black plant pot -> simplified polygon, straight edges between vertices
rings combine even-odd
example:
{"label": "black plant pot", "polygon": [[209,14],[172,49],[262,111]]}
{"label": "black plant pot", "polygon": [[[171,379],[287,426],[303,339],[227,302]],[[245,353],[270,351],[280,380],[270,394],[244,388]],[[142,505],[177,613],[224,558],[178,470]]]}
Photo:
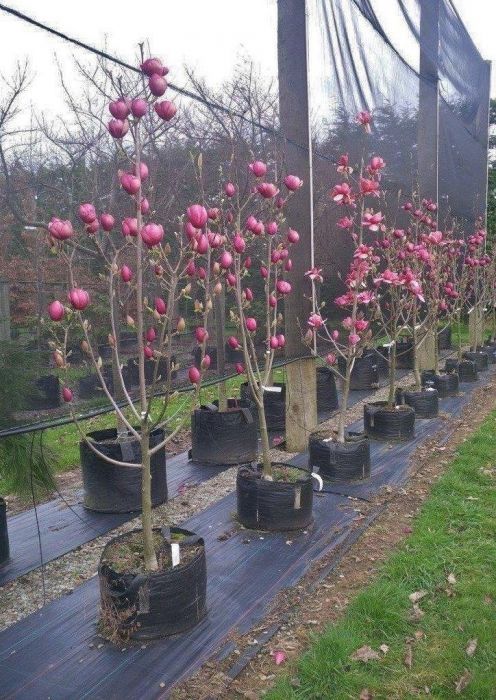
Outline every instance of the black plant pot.
{"label": "black plant pot", "polygon": [[364,351],[364,356],[370,356],[374,364],[376,364],[379,375],[388,375],[389,371],[389,367],[388,354],[386,353],[380,352],[380,350],[376,348],[370,348]]}
{"label": "black plant pot", "polygon": [[57,376],[53,375],[47,375],[41,377],[35,381],[35,385],[37,392],[30,398],[30,408],[41,410],[56,408],[60,406],[61,400],[61,387]]}
{"label": "black plant pot", "polygon": [[442,350],[451,349],[451,327],[448,326],[438,331],[438,349]]}
{"label": "black plant pot", "polygon": [[382,440],[406,441],[414,438],[415,415],[415,411],[412,407],[404,405],[400,406],[396,406],[392,409],[387,407],[387,402],[382,401],[378,402],[370,403],[364,405],[364,426],[366,434],[371,438]]}
{"label": "black plant pot", "polygon": [[433,388],[438,392],[439,398],[443,398],[457,395],[459,391],[459,379],[458,375],[455,371],[441,374],[437,374],[432,370],[422,372],[422,383],[424,387]]}
{"label": "black plant pot", "polygon": [[[80,453],[84,492],[84,506],[91,511],[114,513],[127,513],[141,510],[142,467],[141,466],[141,447],[139,442],[130,436],[126,439],[118,441],[116,428],[88,433],[87,437],[92,439],[97,449],[112,459],[137,464],[133,467],[124,467],[111,464],[94,452],[85,441],[80,441]],[[152,505],[155,506],[165,502],[167,498],[166,455],[165,448],[151,456],[151,475]],[[150,434],[150,447],[157,446],[164,438],[165,434],[163,430],[157,429]]]}
{"label": "black plant pot", "polygon": [[414,351],[413,342],[410,340],[399,340],[396,345],[396,367],[399,369],[413,369],[414,365]]}
{"label": "black plant pot", "polygon": [[[97,374],[93,373],[80,378],[78,385],[78,394],[81,399],[89,399],[98,396],[105,396],[101,384]],[[104,365],[101,370],[103,377],[108,388],[111,393],[113,392],[113,380],[112,365]]]}
{"label": "black plant pot", "polygon": [[496,347],[492,345],[485,345],[477,348],[477,351],[486,354],[488,358],[488,364],[490,365],[496,363]]}
{"label": "black plant pot", "polygon": [[483,352],[463,352],[463,358],[474,362],[476,367],[477,371],[483,371],[487,369],[489,364],[488,359],[488,355]]}
{"label": "black plant pot", "polygon": [[4,499],[0,497],[0,565],[9,559],[9,544],[7,524],[6,507],[6,503]]}
{"label": "black plant pot", "polygon": [[326,367],[316,367],[316,374],[317,396],[317,412],[329,412],[335,410],[339,405],[335,376],[332,370]]}
{"label": "black plant pot", "polygon": [[472,360],[465,360],[459,361],[453,358],[451,358],[446,360],[445,369],[447,373],[456,372],[459,378],[459,382],[473,382],[478,380],[478,373],[476,365]]}
{"label": "black plant pot", "polygon": [[[284,384],[275,382],[272,387],[267,387],[264,393],[264,400],[265,416],[268,430],[275,431],[285,431],[285,401],[286,389]],[[240,396],[241,400],[251,404],[254,400],[248,383],[243,383],[240,388]],[[256,418],[258,424],[258,414]]]}
{"label": "black plant pot", "polygon": [[258,455],[258,441],[257,424],[253,416],[253,404],[234,399],[228,399],[228,411],[219,412],[218,407],[214,404],[203,406],[193,412],[191,419],[191,430],[192,448],[189,455],[192,461],[210,465],[231,465],[248,463],[256,460]]}
{"label": "black plant pot", "polygon": [[[145,382],[150,383],[153,379],[156,365],[158,361],[157,382],[164,382],[167,378],[167,359],[163,357],[157,360],[153,359],[145,359]],[[126,383],[129,387],[139,385],[139,368],[136,358],[130,358],[125,368],[123,368],[123,376]],[[171,357],[171,365],[176,365],[176,358],[173,354]],[[177,371],[173,370],[171,373],[171,378],[175,379],[177,375]]]}
{"label": "black plant pot", "polygon": [[98,345],[98,352],[102,360],[108,360],[112,358],[112,354],[113,350],[111,346],[107,344],[102,344]]}
{"label": "black plant pot", "polygon": [[438,391],[434,388],[427,388],[420,391],[406,390],[399,387],[396,391],[396,400],[398,404],[410,406],[414,409],[416,418],[421,419],[428,419],[437,417],[439,413],[439,396]]}
{"label": "black plant pot", "polygon": [[363,480],[370,477],[370,444],[367,436],[363,434],[349,433],[345,438],[345,443],[337,442],[334,437],[330,439],[322,433],[315,433],[309,437],[309,466],[312,471],[317,471],[321,478],[328,481],[348,481]]}
{"label": "black plant pot", "polygon": [[[372,389],[378,384],[379,378],[377,363],[374,357],[370,354],[366,354],[356,359],[351,373],[350,382],[350,390],[356,391]],[[343,376],[346,369],[346,362],[344,357],[338,357],[338,370]]]}
{"label": "black plant pot", "polygon": [[[193,546],[197,549],[196,553],[183,564],[154,572],[117,572],[105,561],[110,548],[117,546],[138,531],[123,534],[109,541],[103,551],[98,571],[100,587],[101,607],[101,622],[103,631],[111,634],[113,638],[142,640],[155,639],[188,631],[198,624],[206,616],[206,587],[207,579],[204,540],[191,532],[177,527],[162,530],[166,537],[162,548],[170,548],[170,538],[178,537],[179,548]],[[154,533],[160,533],[160,528],[154,528]],[[160,562],[160,550],[158,556]]]}
{"label": "black plant pot", "polygon": [[[237,479],[237,509],[238,519],[244,527],[256,530],[283,531],[302,529],[308,526],[312,520],[313,490],[312,477],[307,470],[301,468],[301,479],[289,482],[275,481],[269,481],[262,478],[261,464],[256,467],[242,467],[238,470]],[[292,470],[295,466],[274,462],[273,466],[287,467]]]}

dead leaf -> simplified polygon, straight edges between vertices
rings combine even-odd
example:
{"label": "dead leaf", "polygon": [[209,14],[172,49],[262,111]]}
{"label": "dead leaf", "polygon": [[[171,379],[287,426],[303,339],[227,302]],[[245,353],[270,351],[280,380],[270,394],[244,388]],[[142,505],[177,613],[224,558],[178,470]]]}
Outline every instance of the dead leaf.
{"label": "dead leaf", "polygon": [[476,639],[472,639],[471,641],[470,639],[465,650],[467,655],[471,657],[475,654],[476,648],[477,650],[478,640]]}
{"label": "dead leaf", "polygon": [[410,619],[413,621],[419,621],[425,614],[425,613],[417,604],[413,604],[412,610],[410,614]]}
{"label": "dead leaf", "polygon": [[374,650],[369,646],[365,645],[355,651],[350,657],[351,660],[361,661],[365,663],[372,660],[376,660],[380,658],[379,653]]}
{"label": "dead leaf", "polygon": [[449,584],[454,585],[457,581],[455,575],[452,573],[451,573],[447,576],[447,580]]}
{"label": "dead leaf", "polygon": [[457,682],[455,686],[455,693],[459,694],[467,687],[471,679],[471,675],[469,671],[465,668],[463,673]]}
{"label": "dead leaf", "polygon": [[361,692],[359,698],[359,700],[372,700],[373,696],[371,693],[368,688],[363,688]]}
{"label": "dead leaf", "polygon": [[413,659],[413,654],[412,647],[409,643],[406,648],[405,656],[404,657],[403,662],[405,666],[409,669],[413,668],[412,667]]}
{"label": "dead leaf", "polygon": [[413,603],[415,604],[427,595],[427,591],[422,590],[411,593],[409,596],[409,600]]}
{"label": "dead leaf", "polygon": [[382,653],[386,655],[389,650],[389,646],[385,644],[381,644],[379,648]]}

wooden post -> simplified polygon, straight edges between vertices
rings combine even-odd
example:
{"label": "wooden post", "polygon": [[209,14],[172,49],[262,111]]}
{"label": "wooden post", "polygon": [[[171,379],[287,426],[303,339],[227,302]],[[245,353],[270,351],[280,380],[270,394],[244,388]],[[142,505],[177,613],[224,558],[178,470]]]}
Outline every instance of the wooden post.
{"label": "wooden post", "polygon": [[419,81],[418,144],[417,152],[418,162],[418,178],[419,194],[421,198],[430,198],[437,202],[439,201],[438,159],[439,151],[439,86],[438,63],[439,29],[439,12],[440,0],[420,0],[420,60],[419,64],[421,77]]}
{"label": "wooden post", "polygon": [[421,373],[426,370],[434,370],[436,367],[436,351],[435,344],[437,341],[436,333],[432,330],[428,330],[425,335],[421,344],[416,350],[418,354],[417,358],[418,364],[418,368]]}
{"label": "wooden post", "polygon": [[304,273],[313,266],[312,190],[311,173],[311,142],[309,124],[309,105],[307,71],[307,29],[305,0],[278,0],[278,65],[280,128],[284,138],[285,168],[288,174],[298,175],[303,181],[303,186],[287,207],[287,215],[292,227],[300,233],[300,241],[291,253],[293,267],[287,278],[293,290],[285,302],[286,358],[299,358],[287,366],[286,383],[286,443],[288,451],[300,451],[307,448],[308,437],[317,424],[315,361],[302,341],[311,307],[311,285]]}
{"label": "wooden post", "polygon": [[10,301],[9,294],[10,290],[9,283],[4,280],[0,280],[0,342],[9,342],[11,338],[10,313]]}
{"label": "wooden post", "polygon": [[483,344],[484,313],[480,304],[478,304],[473,308],[469,314],[469,342],[472,350]]}

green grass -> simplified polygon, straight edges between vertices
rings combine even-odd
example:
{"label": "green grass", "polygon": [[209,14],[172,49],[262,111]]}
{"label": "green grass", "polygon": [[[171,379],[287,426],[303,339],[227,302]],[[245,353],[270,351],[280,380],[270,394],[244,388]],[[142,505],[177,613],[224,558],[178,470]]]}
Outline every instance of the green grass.
{"label": "green grass", "polygon": [[[454,686],[467,668],[471,678],[461,697],[477,700],[496,698],[496,484],[494,468],[496,461],[496,410],[467,442],[461,445],[448,471],[436,485],[415,521],[413,533],[398,552],[392,555],[381,570],[378,578],[352,601],[343,619],[315,638],[309,650],[299,661],[292,678],[299,678],[296,684],[288,677],[283,678],[265,697],[271,700],[311,699],[358,700],[363,689],[367,688],[375,700],[382,699],[426,697],[425,686],[431,691],[429,697],[451,699],[457,696]],[[387,654],[367,663],[350,660],[350,655],[365,644],[377,651],[382,643],[390,646]],[[418,623],[408,620],[412,606],[408,595],[424,589],[428,594],[418,603],[425,614]],[[413,664],[410,670],[404,665],[405,639],[420,629],[426,636],[412,644]],[[470,658],[465,651],[468,640],[478,639],[477,652]],[[449,574],[455,575],[456,583],[451,585],[446,581]],[[445,590],[451,588],[455,595],[449,596]]]}

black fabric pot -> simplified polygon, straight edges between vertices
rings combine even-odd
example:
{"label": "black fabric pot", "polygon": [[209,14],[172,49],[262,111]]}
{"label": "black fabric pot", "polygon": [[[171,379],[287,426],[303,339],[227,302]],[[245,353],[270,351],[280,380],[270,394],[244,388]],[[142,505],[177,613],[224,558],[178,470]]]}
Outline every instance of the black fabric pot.
{"label": "black fabric pot", "polygon": [[451,349],[451,338],[452,334],[451,331],[451,327],[448,326],[438,331],[438,349],[442,350]]}
{"label": "black fabric pot", "polygon": [[212,465],[229,465],[249,463],[256,460],[258,455],[258,441],[257,424],[253,417],[253,404],[234,399],[228,399],[228,411],[219,412],[218,407],[214,404],[203,406],[193,412],[191,418],[191,431],[192,447],[190,454],[191,461]]}
{"label": "black fabric pot", "polygon": [[309,437],[309,466],[312,471],[317,471],[323,480],[332,481],[348,481],[363,480],[370,477],[370,442],[365,434],[349,433],[345,438],[345,443],[338,442],[333,438],[329,440],[323,437],[322,433],[315,433]]}
{"label": "black fabric pot", "polygon": [[372,359],[373,363],[377,365],[379,375],[388,375],[389,371],[389,366],[388,355],[381,352],[376,348],[370,348],[364,351],[364,356],[368,356]]}
{"label": "black fabric pot", "polygon": [[494,364],[496,363],[496,348],[493,346],[489,345],[485,345],[477,348],[477,351],[486,354],[488,358],[488,363],[489,365]]}
{"label": "black fabric pot", "polygon": [[336,383],[334,374],[330,368],[324,367],[316,367],[316,374],[317,396],[317,412],[329,412],[335,410],[339,405]]}
{"label": "black fabric pot", "polygon": [[[276,382],[268,390],[264,391],[264,402],[265,416],[268,430],[275,431],[285,431],[285,401],[286,389],[285,384]],[[240,399],[250,404],[254,401],[249,385],[245,381],[240,388]],[[269,391],[272,387],[277,391]],[[258,414],[256,419],[258,423]]]}
{"label": "black fabric pot", "polygon": [[[78,384],[78,393],[80,398],[85,399],[93,398],[96,396],[105,396],[99,379],[97,375],[93,373],[80,378]],[[104,365],[101,369],[105,382],[110,392],[113,393],[113,380],[112,365]]]}
{"label": "black fabric pot", "polygon": [[379,440],[386,440],[405,441],[414,438],[415,410],[409,406],[396,407],[392,409],[387,407],[387,402],[381,401],[379,402],[369,403],[364,405],[364,428],[367,435],[371,438]]}
{"label": "black fabric pot", "polygon": [[415,417],[421,419],[428,419],[437,417],[439,412],[439,395],[436,389],[432,388],[427,388],[420,391],[412,391],[399,388],[396,391],[396,400],[398,404],[410,406],[415,410]]}
{"label": "black fabric pot", "polygon": [[[378,384],[379,378],[377,363],[374,357],[370,354],[366,354],[356,359],[351,373],[350,382],[350,390],[356,391],[372,389]],[[342,357],[338,357],[338,370],[343,376],[346,370],[346,360]]]}
{"label": "black fabric pot", "polygon": [[477,371],[483,371],[487,369],[489,363],[487,354],[483,352],[463,352],[463,358],[474,362],[476,367]]}
{"label": "black fabric pot", "polygon": [[410,340],[399,340],[396,345],[396,369],[413,369],[414,365],[414,353],[413,342]]}
{"label": "black fabric pot", "polygon": [[[152,382],[157,361],[158,363],[157,381],[160,382],[167,380],[167,358],[163,357],[157,360],[151,359],[145,359],[145,379],[147,383]],[[136,358],[130,358],[125,368],[123,368],[123,376],[125,381],[128,386],[139,386],[139,368]],[[176,358],[173,354],[171,357],[171,365],[176,365]],[[171,378],[175,379],[177,375],[177,371],[172,371]]]}
{"label": "black fabric pot", "polygon": [[476,364],[470,360],[463,360],[460,362],[456,359],[452,358],[446,360],[445,369],[447,373],[456,372],[458,375],[460,382],[473,382],[478,380],[478,374]]}
{"label": "black fabric pot", "polygon": [[[131,437],[125,441],[117,441],[117,429],[108,429],[89,433],[87,437],[95,441],[97,449],[114,460],[136,463],[136,467],[121,467],[107,462],[93,451],[84,440],[80,442],[80,453],[84,492],[84,506],[93,511],[113,513],[127,513],[141,510],[141,492],[142,482],[141,449],[140,443]],[[151,494],[153,507],[167,501],[166,453],[165,448],[151,456]],[[157,429],[150,434],[150,447],[155,446],[165,438],[163,429]]]}
{"label": "black fabric pot", "polygon": [[41,377],[35,381],[36,392],[31,398],[29,402],[30,404],[29,408],[32,408],[41,410],[55,408],[59,407],[61,402],[61,387],[57,376],[53,375],[47,375]]}
{"label": "black fabric pot", "polygon": [[[313,490],[312,477],[307,470],[301,468],[301,478],[294,482],[281,482],[264,480],[261,476],[261,465],[254,468],[242,467],[238,470],[237,479],[237,509],[238,519],[244,527],[256,530],[284,531],[306,528],[312,521]],[[295,469],[292,465],[274,462],[273,466],[284,466]]]}
{"label": "black fabric pot", "polygon": [[422,383],[424,387],[436,389],[440,398],[444,398],[450,396],[457,396],[459,389],[459,378],[456,372],[452,372],[441,374],[437,374],[432,370],[422,372]]}
{"label": "black fabric pot", "polygon": [[3,498],[0,498],[0,565],[9,559],[9,544],[7,524],[6,507],[6,503]]}
{"label": "black fabric pot", "polygon": [[112,358],[112,356],[113,350],[111,346],[107,344],[102,344],[98,345],[98,352],[102,360],[108,360]]}
{"label": "black fabric pot", "polygon": [[[98,572],[99,577],[102,614],[102,627],[111,629],[119,638],[140,640],[155,639],[188,631],[198,624],[206,615],[206,587],[207,579],[204,540],[191,532],[177,527],[161,529],[168,540],[171,534],[181,535],[180,545],[192,544],[200,546],[200,551],[188,562],[165,570],[146,573],[123,573],[114,571],[105,561],[105,555],[109,548],[129,537],[130,533],[113,538],[104,548]],[[160,532],[160,528],[154,528],[154,532]],[[164,547],[170,546],[168,542],[164,542]]]}

